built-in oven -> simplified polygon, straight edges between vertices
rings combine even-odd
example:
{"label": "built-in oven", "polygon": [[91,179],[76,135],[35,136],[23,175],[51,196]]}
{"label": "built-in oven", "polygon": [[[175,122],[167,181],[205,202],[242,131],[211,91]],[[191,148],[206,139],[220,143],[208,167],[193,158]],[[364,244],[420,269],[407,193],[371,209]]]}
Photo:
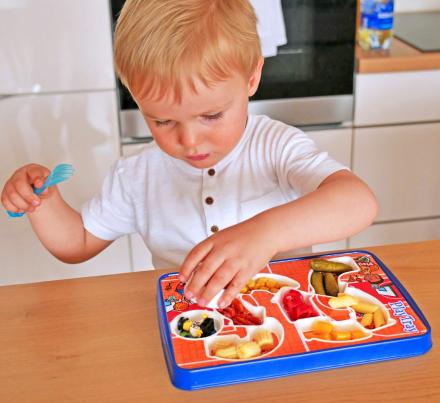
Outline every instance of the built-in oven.
{"label": "built-in oven", "polygon": [[[279,47],[276,56],[266,58],[260,87],[249,105],[249,112],[259,114],[265,114],[271,117],[299,127],[327,125],[351,125],[353,113],[353,89],[355,54],[356,0],[281,0],[287,41],[285,45]],[[124,143],[148,139],[150,133],[135,103],[126,89],[118,82],[122,139]],[[124,0],[112,0],[113,18],[115,22]]]}

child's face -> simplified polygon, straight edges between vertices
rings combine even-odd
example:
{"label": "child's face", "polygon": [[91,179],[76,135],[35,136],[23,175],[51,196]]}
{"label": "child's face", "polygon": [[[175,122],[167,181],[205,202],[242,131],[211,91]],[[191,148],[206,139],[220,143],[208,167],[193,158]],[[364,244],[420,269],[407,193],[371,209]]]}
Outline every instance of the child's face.
{"label": "child's face", "polygon": [[245,129],[247,117],[248,97],[254,94],[257,88],[261,74],[261,66],[259,66],[248,82],[241,74],[235,74],[230,78],[217,84],[210,89],[200,82],[196,83],[197,95],[188,88],[183,88],[181,103],[177,103],[170,97],[166,96],[159,100],[153,100],[142,97],[142,88],[132,88],[132,93],[138,104],[157,144],[164,152],[177,159],[183,160],[192,166],[200,169],[210,167],[216,164],[232,150],[239,141]]}

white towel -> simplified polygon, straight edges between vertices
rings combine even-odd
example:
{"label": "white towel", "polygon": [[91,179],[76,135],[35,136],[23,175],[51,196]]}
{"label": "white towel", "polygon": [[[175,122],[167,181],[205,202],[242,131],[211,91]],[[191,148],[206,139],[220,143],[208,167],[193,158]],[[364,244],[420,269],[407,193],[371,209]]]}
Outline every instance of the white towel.
{"label": "white towel", "polygon": [[264,57],[277,56],[277,47],[287,43],[281,0],[250,0],[250,2],[254,8],[258,21],[257,28],[261,43],[262,53]]}

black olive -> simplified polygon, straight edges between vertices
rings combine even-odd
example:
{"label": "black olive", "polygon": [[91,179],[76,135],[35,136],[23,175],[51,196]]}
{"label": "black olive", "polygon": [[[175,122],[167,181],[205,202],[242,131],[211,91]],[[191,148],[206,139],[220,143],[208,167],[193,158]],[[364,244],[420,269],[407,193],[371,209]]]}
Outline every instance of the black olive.
{"label": "black olive", "polygon": [[200,327],[203,333],[203,337],[206,337],[211,335],[215,333],[216,331],[214,325],[214,320],[211,318],[205,318],[203,322],[200,325]]}
{"label": "black olive", "polygon": [[184,317],[181,317],[178,321],[177,325],[177,329],[181,331],[183,330],[183,325],[188,319]]}

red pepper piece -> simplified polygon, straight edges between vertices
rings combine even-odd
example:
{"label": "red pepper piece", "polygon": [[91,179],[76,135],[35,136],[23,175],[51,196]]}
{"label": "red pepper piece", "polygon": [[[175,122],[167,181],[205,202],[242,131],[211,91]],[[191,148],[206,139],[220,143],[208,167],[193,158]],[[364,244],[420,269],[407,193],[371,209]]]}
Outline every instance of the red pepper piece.
{"label": "red pepper piece", "polygon": [[251,325],[252,323],[248,318],[241,316],[238,315],[233,318],[233,320],[234,324],[241,325]]}

